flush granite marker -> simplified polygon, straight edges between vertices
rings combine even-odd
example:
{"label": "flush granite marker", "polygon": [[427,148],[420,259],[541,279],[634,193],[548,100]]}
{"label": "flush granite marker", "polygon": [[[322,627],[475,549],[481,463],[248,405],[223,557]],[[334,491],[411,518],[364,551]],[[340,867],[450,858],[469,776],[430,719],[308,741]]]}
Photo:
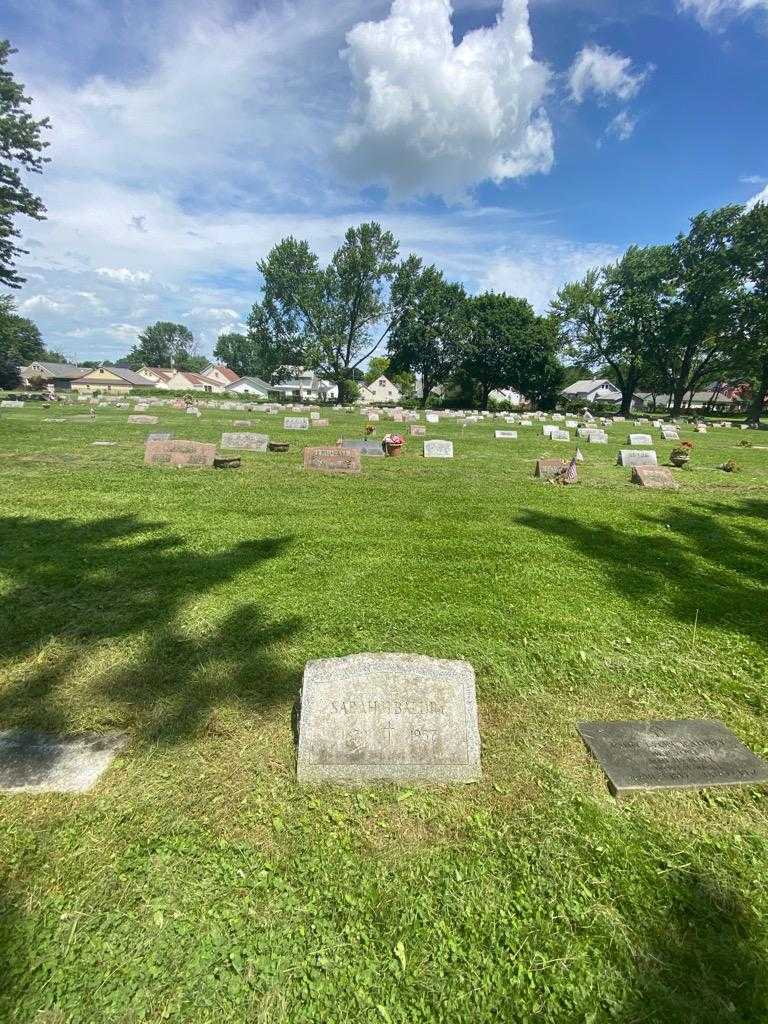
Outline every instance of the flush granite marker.
{"label": "flush granite marker", "polygon": [[607,777],[610,790],[615,796],[638,791],[751,785],[768,783],[768,763],[757,757],[722,723],[716,720],[662,720],[654,721],[579,722],[577,729],[588,749],[598,761]]}
{"label": "flush granite marker", "polygon": [[0,792],[10,793],[31,792],[83,792],[91,789],[119,751],[127,745],[128,737],[122,733],[97,734],[93,733],[58,737],[43,733],[17,730],[0,731]]}
{"label": "flush granite marker", "polygon": [[361,784],[377,780],[397,782],[465,783],[478,780],[481,774],[474,671],[469,663],[402,654],[361,654],[343,658],[312,661],[305,666],[301,702],[297,772],[299,782]]}

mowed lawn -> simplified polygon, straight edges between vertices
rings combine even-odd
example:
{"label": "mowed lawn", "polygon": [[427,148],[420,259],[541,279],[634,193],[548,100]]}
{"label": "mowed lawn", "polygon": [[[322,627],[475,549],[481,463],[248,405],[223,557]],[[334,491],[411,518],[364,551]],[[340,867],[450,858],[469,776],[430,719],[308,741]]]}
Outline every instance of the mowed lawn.
{"label": "mowed lawn", "polygon": [[[678,472],[679,492],[641,490],[615,462],[629,425],[613,426],[609,446],[582,444],[581,484],[567,490],[533,480],[534,458],[574,451],[541,436],[541,427],[519,428],[519,441],[494,441],[492,424],[429,426],[428,436],[454,440],[454,460],[424,460],[416,437],[401,459],[365,459],[359,477],[322,476],[302,470],[301,447],[362,434],[362,416],[333,412],[329,429],[284,433],[281,416],[251,414],[252,429],[292,442],[289,455],[244,453],[241,471],[146,469],[142,441],[154,429],[214,442],[242,413],[206,411],[199,420],[164,409],[157,427],[127,425],[127,411],[99,409],[95,422],[44,422],[84,410],[28,406],[0,414],[0,726],[60,731],[125,729],[132,743],[89,794],[0,796],[0,1021],[54,1024],[153,1022],[407,1024],[426,1022],[764,1022],[768,1020],[768,794],[755,790],[659,794],[616,803],[574,729],[585,718],[714,717],[723,720],[758,754],[768,755],[768,434],[730,429],[680,433],[695,444],[692,470]],[[296,785],[293,710],[306,660],[369,651],[411,652],[470,661],[477,672],[484,778],[478,785],[450,788],[301,788]],[[731,457],[743,467],[732,476],[715,468]],[[662,462],[674,445],[656,444]]]}

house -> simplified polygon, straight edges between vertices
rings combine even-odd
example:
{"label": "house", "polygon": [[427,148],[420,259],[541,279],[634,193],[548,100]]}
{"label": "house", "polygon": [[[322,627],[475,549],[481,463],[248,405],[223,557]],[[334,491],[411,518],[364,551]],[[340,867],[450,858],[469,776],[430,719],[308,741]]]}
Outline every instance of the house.
{"label": "house", "polygon": [[225,389],[226,393],[255,395],[260,398],[268,399],[270,395],[275,393],[275,389],[273,385],[268,384],[259,378],[250,376],[244,376],[227,385]]}
{"label": "house", "polygon": [[33,361],[30,365],[18,368],[23,386],[29,387],[32,380],[39,378],[43,385],[53,385],[55,390],[71,390],[72,382],[89,372],[87,368],[65,363],[56,363]]}
{"label": "house", "polygon": [[223,364],[209,364],[202,370],[201,375],[216,381],[222,384],[226,387],[237,382],[240,378],[238,374]]}
{"label": "house", "polygon": [[159,388],[163,389],[167,388],[167,383],[175,373],[175,369],[162,367],[152,367],[144,365],[136,372],[150,381]]}
{"label": "house", "polygon": [[208,393],[220,393],[224,391],[226,386],[221,381],[208,376],[190,371],[175,370],[169,381],[157,386],[167,390],[190,391],[202,391]]}
{"label": "house", "polygon": [[299,367],[284,367],[283,372],[288,371],[291,375],[288,380],[276,385],[270,385],[270,391],[286,400],[315,401],[325,401],[333,399],[338,393],[336,386],[318,377],[316,372]]}
{"label": "house", "polygon": [[402,394],[399,388],[384,375],[381,375],[373,381],[366,385],[361,383],[360,388],[362,396],[364,387],[366,395],[365,401],[379,403],[398,403],[402,401]]}
{"label": "house", "polygon": [[124,367],[108,366],[102,366],[83,372],[85,374],[72,382],[72,387],[76,392],[90,393],[97,391],[117,394],[128,393],[135,387],[149,388],[153,386],[153,382],[137,373]]}
{"label": "house", "polygon": [[574,402],[582,402],[591,404],[597,401],[615,402],[619,403],[621,399],[621,391],[614,383],[606,379],[598,380],[578,380],[560,392],[560,396]]}
{"label": "house", "polygon": [[489,400],[498,403],[506,403],[512,406],[518,407],[522,407],[528,404],[527,398],[519,392],[512,388],[502,388],[490,392],[489,396]]}

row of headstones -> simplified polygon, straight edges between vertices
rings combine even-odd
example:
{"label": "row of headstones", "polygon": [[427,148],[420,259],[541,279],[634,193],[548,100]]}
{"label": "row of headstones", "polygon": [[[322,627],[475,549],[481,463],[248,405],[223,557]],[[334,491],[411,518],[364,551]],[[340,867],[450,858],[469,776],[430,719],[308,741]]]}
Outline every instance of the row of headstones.
{"label": "row of headstones", "polygon": [[[436,659],[417,655],[371,653],[308,662],[304,670],[298,717],[297,781],[349,785],[383,782],[455,784],[476,782],[482,778],[481,751],[474,670],[468,662]],[[759,758],[719,721],[659,721],[633,722],[581,722],[575,726],[588,751],[599,761],[613,795],[660,789],[765,784],[768,780],[768,763]],[[0,789],[7,792],[84,791],[91,788],[116,755],[129,744],[126,733],[59,738],[38,733],[7,731],[0,733]]]}

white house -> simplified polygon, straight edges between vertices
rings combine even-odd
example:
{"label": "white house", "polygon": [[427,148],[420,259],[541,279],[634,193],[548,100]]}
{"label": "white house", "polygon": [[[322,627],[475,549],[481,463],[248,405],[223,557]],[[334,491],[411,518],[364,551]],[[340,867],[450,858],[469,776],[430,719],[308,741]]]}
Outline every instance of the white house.
{"label": "white house", "polygon": [[170,379],[158,387],[167,390],[192,391],[202,391],[208,393],[222,393],[225,389],[225,385],[218,380],[194,372],[176,370]]}
{"label": "white house", "polygon": [[560,392],[561,397],[574,401],[593,403],[597,401],[621,402],[621,390],[609,380],[605,379],[599,380],[591,380],[579,380]]}
{"label": "white house", "polygon": [[360,398],[366,402],[381,403],[398,403],[402,401],[402,394],[399,388],[384,375],[381,375],[375,380],[367,384],[360,383]]}
{"label": "white house", "polygon": [[157,387],[161,389],[167,389],[169,380],[173,377],[176,371],[172,368],[160,367],[151,367],[147,365],[143,365],[138,371],[140,375],[148,380]]}
{"label": "white house", "polygon": [[315,371],[305,369],[301,367],[284,367],[283,370],[290,373],[291,377],[280,384],[270,386],[270,391],[288,399],[304,401],[313,401],[330,400],[337,396],[338,392],[336,386],[318,377]]}
{"label": "white house", "polygon": [[202,371],[201,375],[219,382],[225,387],[235,383],[240,379],[238,374],[223,364],[208,364]]}
{"label": "white house", "polygon": [[512,388],[502,388],[490,392],[489,396],[489,400],[500,403],[502,402],[521,407],[528,404],[527,398],[519,392]]}
{"label": "white house", "polygon": [[260,398],[268,399],[271,393],[275,391],[274,386],[268,384],[259,378],[251,376],[244,376],[227,385],[226,390],[227,393],[255,395]]}

